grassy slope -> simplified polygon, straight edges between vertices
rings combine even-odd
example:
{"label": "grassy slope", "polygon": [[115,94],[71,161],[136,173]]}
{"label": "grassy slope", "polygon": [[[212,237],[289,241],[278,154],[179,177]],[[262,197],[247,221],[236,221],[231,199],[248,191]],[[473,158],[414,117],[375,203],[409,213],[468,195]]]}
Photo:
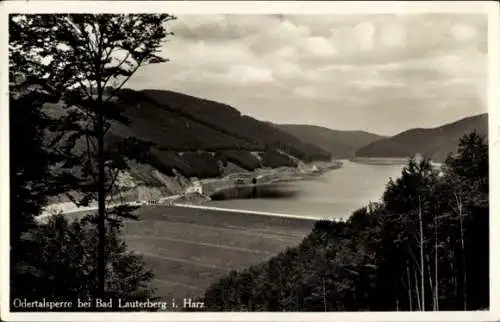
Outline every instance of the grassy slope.
{"label": "grassy slope", "polygon": [[434,128],[422,129],[423,128],[411,129],[391,137],[379,140],[369,144],[359,149],[356,153],[356,157],[408,157],[413,155],[419,153],[441,163],[449,153],[455,151],[460,137],[466,133],[475,130],[482,135],[487,135],[488,123],[488,117],[487,113],[465,118],[458,121]]}
{"label": "grassy slope", "polygon": [[[126,222],[124,228],[124,237],[130,250],[141,253],[147,264],[155,273],[153,284],[157,289],[156,295],[168,301],[174,296],[176,301],[182,303],[183,298],[193,298],[200,297],[208,286],[225,276],[232,270],[238,270],[251,265],[264,262],[285,248],[298,245],[314,226],[314,221],[289,218],[184,208],[157,206],[144,206],[137,210],[140,220]],[[67,214],[68,219],[81,217],[84,213]]]}
{"label": "grassy slope", "polygon": [[305,142],[316,145],[321,148],[329,152],[336,158],[350,158],[354,156],[356,152],[359,148],[386,137],[363,131],[345,131],[333,130],[325,127],[312,125],[284,124],[278,124],[277,127],[282,130],[295,136]]}

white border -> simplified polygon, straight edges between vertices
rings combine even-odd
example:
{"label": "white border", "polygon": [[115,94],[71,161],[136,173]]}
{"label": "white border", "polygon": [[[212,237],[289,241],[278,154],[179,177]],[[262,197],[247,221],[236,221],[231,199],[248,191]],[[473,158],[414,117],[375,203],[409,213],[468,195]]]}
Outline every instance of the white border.
{"label": "white border", "polygon": [[330,14],[401,13],[490,13],[499,7],[492,1],[350,1],[223,1],[94,1],[55,1],[37,0],[35,1],[3,1],[2,6],[3,10],[13,13],[50,13],[59,12],[78,13],[82,12],[95,13],[150,13],[167,12],[175,15],[184,14],[218,14],[222,13],[233,14]]}
{"label": "white border", "polygon": [[15,321],[97,321],[105,319],[111,321],[164,321],[236,321],[328,321],[332,320],[355,321],[490,321],[500,320],[500,271],[494,245],[500,245],[500,235],[492,233],[500,228],[500,217],[491,214],[500,210],[500,199],[490,198],[490,311],[476,312],[415,312],[407,313],[397,312],[383,313],[379,312],[339,313],[147,313],[9,313],[9,227],[9,164],[8,73],[8,27],[7,18],[9,13],[45,13],[62,12],[77,13],[81,12],[134,13],[150,13],[167,12],[175,15],[188,14],[244,13],[250,14],[348,14],[387,13],[481,13],[488,14],[489,91],[488,90],[490,159],[490,196],[498,195],[500,188],[500,168],[492,166],[499,163],[500,128],[498,110],[500,81],[499,14],[499,4],[495,1],[460,2],[424,1],[407,2],[373,1],[348,2],[240,1],[107,1],[5,1],[0,4],[0,47],[4,51],[0,56],[0,134],[2,145],[0,164],[0,208],[1,250],[0,293],[1,298],[0,307],[2,320]]}

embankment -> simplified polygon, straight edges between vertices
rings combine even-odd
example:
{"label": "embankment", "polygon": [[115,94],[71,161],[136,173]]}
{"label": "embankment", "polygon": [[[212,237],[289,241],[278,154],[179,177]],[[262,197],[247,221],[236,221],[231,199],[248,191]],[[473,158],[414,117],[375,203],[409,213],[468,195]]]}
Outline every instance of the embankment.
{"label": "embankment", "polygon": [[141,220],[127,223],[124,228],[124,237],[129,249],[142,254],[148,266],[152,268],[155,274],[153,284],[157,289],[156,296],[165,299],[176,298],[181,304],[183,298],[195,298],[202,295],[206,288],[228,274],[232,270],[239,270],[268,260],[284,249],[298,245],[312,230],[314,221],[304,219],[257,215],[216,210],[198,209],[183,207],[142,207],[138,213]]}

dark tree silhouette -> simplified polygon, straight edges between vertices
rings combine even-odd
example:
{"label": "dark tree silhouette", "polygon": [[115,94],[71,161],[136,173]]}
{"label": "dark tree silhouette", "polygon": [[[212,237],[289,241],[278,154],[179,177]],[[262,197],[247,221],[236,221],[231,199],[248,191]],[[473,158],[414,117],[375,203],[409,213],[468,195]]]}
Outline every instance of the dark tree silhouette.
{"label": "dark tree silhouette", "polygon": [[[104,297],[106,293],[106,223],[117,226],[116,218],[131,218],[131,207],[118,207],[111,210],[106,210],[106,202],[112,194],[119,171],[127,168],[126,158],[133,158],[142,161],[148,149],[148,144],[132,137],[106,144],[105,138],[113,124],[130,122],[123,116],[119,105],[114,103],[116,95],[132,75],[143,65],[167,62],[157,54],[162,43],[171,33],[167,31],[166,23],[175,18],[167,14],[120,15],[114,14],[53,14],[49,15],[11,15],[9,21],[10,42],[9,49],[11,93],[22,93],[23,99],[14,100],[11,108],[18,108],[13,116],[13,123],[32,113],[37,126],[23,134],[33,153],[42,156],[38,169],[34,169],[27,159],[16,170],[13,185],[20,188],[20,193],[14,197],[24,207],[28,206],[27,190],[32,194],[40,193],[40,197],[34,201],[26,216],[21,210],[13,223],[15,230],[24,230],[23,226],[31,225],[30,217],[38,214],[44,203],[47,193],[37,188],[32,182],[50,183],[47,173],[56,172],[59,179],[56,193],[73,191],[67,195],[78,205],[87,205],[95,199],[98,203],[98,216],[96,221],[98,236],[97,276],[98,282],[94,295]],[[38,111],[45,102],[59,103],[49,110],[59,121],[43,124],[44,115]],[[49,172],[41,140],[50,139],[51,156],[57,156]],[[26,156],[14,150],[14,157],[21,159]],[[27,123],[21,130],[34,125]]]}
{"label": "dark tree silhouette", "polygon": [[474,132],[461,138],[456,154],[450,156],[440,171],[433,168],[430,161],[410,159],[399,178],[389,181],[380,203],[371,204],[354,212],[347,222],[317,221],[313,230],[297,247],[284,251],[267,262],[239,272],[234,272],[206,290],[204,297],[207,310],[214,311],[248,310],[295,311],[367,311],[480,310],[489,308],[489,264],[488,147],[485,139]]}

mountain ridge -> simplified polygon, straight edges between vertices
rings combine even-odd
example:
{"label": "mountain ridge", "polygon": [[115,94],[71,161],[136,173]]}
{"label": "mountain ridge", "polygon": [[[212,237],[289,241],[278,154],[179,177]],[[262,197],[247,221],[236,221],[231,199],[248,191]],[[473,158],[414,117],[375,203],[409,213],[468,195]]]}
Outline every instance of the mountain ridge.
{"label": "mountain ridge", "polygon": [[403,158],[410,157],[416,154],[420,154],[435,161],[441,162],[445,160],[449,153],[454,152],[460,138],[465,134],[469,132],[476,131],[487,138],[488,134],[488,113],[482,113],[462,118],[458,120],[435,127],[425,128],[414,128],[403,131],[393,136],[381,139],[368,144],[362,147],[356,151],[356,157],[399,158]]}
{"label": "mountain ridge", "polygon": [[324,126],[301,124],[273,124],[277,127],[299,138],[304,142],[313,143],[319,147],[331,153],[333,157],[340,158],[350,158],[355,156],[355,152],[360,148],[368,144],[385,137],[385,136],[380,135],[361,130],[350,131],[338,130],[332,129]]}

